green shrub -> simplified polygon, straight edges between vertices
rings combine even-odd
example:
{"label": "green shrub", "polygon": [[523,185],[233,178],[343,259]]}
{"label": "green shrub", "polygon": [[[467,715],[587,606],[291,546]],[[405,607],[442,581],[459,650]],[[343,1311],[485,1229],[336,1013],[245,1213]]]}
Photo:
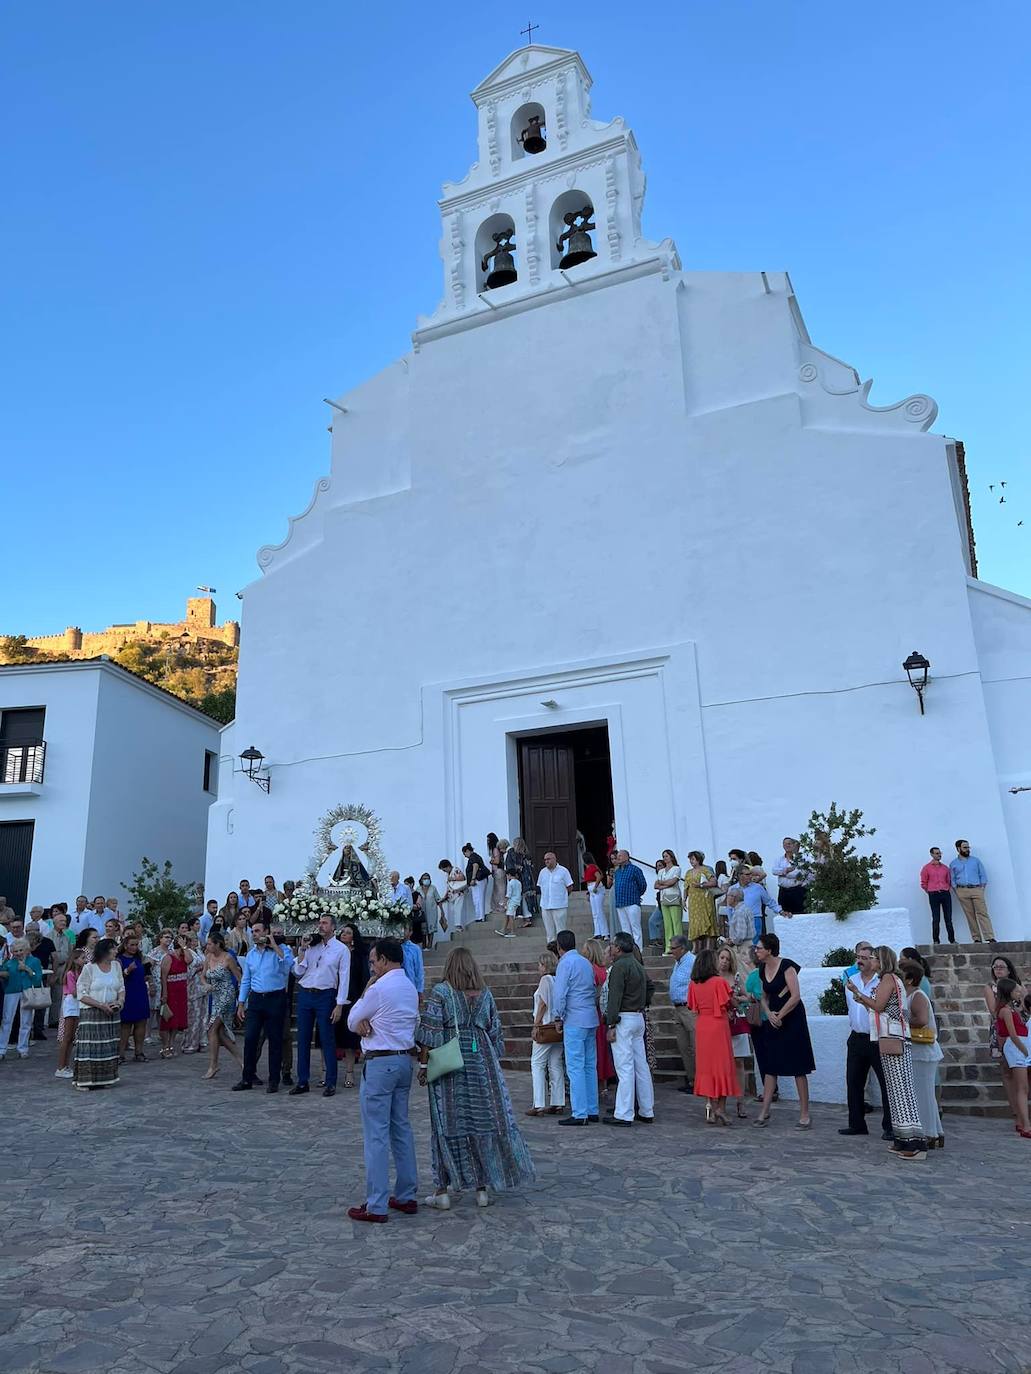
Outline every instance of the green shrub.
{"label": "green shrub", "polygon": [[860,855],[856,850],[855,841],[876,833],[875,828],[862,825],[863,814],[858,808],[848,812],[840,810],[833,801],[827,813],[812,812],[808,825],[800,837],[800,852],[804,864],[811,874],[809,897],[811,909],[833,911],[839,920],[844,920],[851,912],[866,909],[875,904],[882,871],[882,860],[878,854]]}
{"label": "green shrub", "polygon": [[848,1015],[847,998],[842,981],[837,977],[819,997],[819,1005],[822,1015]]}
{"label": "green shrub", "polygon": [[855,958],[853,949],[842,946],[833,948],[826,953],[822,960],[822,967],[838,967],[847,968],[853,964]]}

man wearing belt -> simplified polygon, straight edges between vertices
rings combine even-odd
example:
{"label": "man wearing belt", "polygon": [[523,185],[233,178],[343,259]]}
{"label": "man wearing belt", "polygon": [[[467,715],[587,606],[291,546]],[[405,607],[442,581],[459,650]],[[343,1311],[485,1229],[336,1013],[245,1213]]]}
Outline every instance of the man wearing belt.
{"label": "man wearing belt", "polygon": [[987,879],[985,868],[979,859],[971,854],[970,843],[966,840],[956,840],[955,845],[957,856],[949,865],[954,889],[958,900],[966,917],[972,941],[976,943],[995,941],[994,930],[987,908],[984,895]]}
{"label": "man wearing belt", "polygon": [[304,935],[300,943],[300,958],[296,964],[297,987],[297,1082],[288,1095],[308,1094],[311,1048],[314,1026],[318,1024],[324,1068],[324,1097],[332,1097],[336,1093],[337,1066],[334,1024],[339,1020],[348,998],[350,971],[350,949],[336,938],[332,917],[322,916],[315,937]]}
{"label": "man wearing belt", "polygon": [[[879,1045],[870,1035],[870,1011],[853,997],[846,995],[850,1030],[847,1043],[846,1082],[849,1124],[837,1133],[844,1135],[865,1135],[869,1133],[865,1118],[865,1089],[870,1070],[874,1072],[880,1088],[882,1104],[882,1140],[892,1140],[891,1119]],[[880,980],[872,946],[863,940],[855,946],[857,971],[846,970],[843,981],[846,985],[851,983],[861,992],[872,998]]]}
{"label": "man wearing belt", "polygon": [[268,1068],[267,1093],[277,1093],[281,1078],[284,1017],[287,985],[293,961],[292,951],[287,947],[280,947],[273,933],[266,930],[264,924],[256,922],[253,928],[254,943],[244,960],[236,1019],[245,1021],[243,1066],[241,1080],[233,1086],[233,1091],[250,1090],[255,1080],[262,1036],[268,1039]]}
{"label": "man wearing belt", "polygon": [[694,1013],[688,1010],[688,990],[695,957],[691,951],[688,938],[681,934],[670,939],[670,950],[675,960],[669,979],[669,997],[673,1007],[674,1027],[678,1048],[684,1066],[685,1082],[677,1091],[693,1094],[693,1083],[695,1067],[695,1053],[694,1049],[695,1023]]}
{"label": "man wearing belt", "polygon": [[[352,1221],[387,1223],[388,1208],[406,1214],[417,1213],[417,1165],[413,1135],[408,1114],[415,1053],[414,1036],[419,1017],[418,993],[404,971],[401,942],[383,937],[372,945],[370,960],[373,975],[362,996],[349,1011],[348,1028],[361,1036],[363,1063],[360,1093],[367,1195],[365,1203],[347,1210]],[[389,1167],[392,1154],[396,1178],[394,1194],[389,1191]]]}

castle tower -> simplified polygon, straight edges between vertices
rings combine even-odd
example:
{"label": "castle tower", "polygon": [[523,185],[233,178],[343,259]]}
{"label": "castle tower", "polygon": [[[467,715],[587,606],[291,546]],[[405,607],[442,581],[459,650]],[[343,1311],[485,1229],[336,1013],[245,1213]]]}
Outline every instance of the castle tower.
{"label": "castle tower", "polygon": [[457,326],[466,326],[631,276],[680,268],[673,240],[655,244],[641,238],[641,218],[645,179],[635,138],[619,116],[606,124],[590,118],[591,77],[578,52],[535,44],[512,52],[471,94],[477,110],[479,159],[462,182],[444,184],[441,206],[445,298],[431,319],[421,319],[414,338],[416,346]]}
{"label": "castle tower", "polygon": [[214,628],[216,623],[216,606],[211,597],[192,597],[187,599],[185,628],[192,633],[197,633]]}

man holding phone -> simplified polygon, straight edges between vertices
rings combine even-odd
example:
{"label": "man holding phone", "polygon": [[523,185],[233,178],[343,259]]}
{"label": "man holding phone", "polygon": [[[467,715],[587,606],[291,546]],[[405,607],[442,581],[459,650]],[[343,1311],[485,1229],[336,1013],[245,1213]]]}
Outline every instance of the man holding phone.
{"label": "man holding phone", "polygon": [[233,1091],[250,1090],[256,1078],[258,1058],[263,1034],[268,1043],[268,1070],[267,1093],[277,1093],[281,1077],[284,1017],[287,984],[293,961],[292,951],[288,947],[279,945],[274,934],[261,923],[256,923],[252,931],[254,943],[243,962],[243,973],[237,1010],[237,1020],[245,1022],[243,1066],[241,1080],[233,1086]]}
{"label": "man holding phone", "polygon": [[855,947],[857,967],[844,973],[850,1032],[847,1043],[846,1082],[849,1123],[837,1133],[844,1135],[869,1135],[865,1114],[865,1090],[869,1073],[873,1070],[879,1085],[882,1103],[882,1140],[893,1140],[888,1099],[878,1042],[870,1037],[870,1011],[847,992],[850,985],[870,998],[879,985],[879,972],[872,945],[861,940]]}
{"label": "man holding phone", "polygon": [[291,1096],[308,1093],[312,1039],[316,1023],[318,1024],[324,1067],[323,1097],[333,1097],[336,1091],[337,1071],[335,1027],[348,1000],[350,973],[350,949],[335,937],[333,918],[324,915],[320,919],[317,932],[301,937],[298,961],[295,970],[297,981],[297,1082],[290,1092]]}

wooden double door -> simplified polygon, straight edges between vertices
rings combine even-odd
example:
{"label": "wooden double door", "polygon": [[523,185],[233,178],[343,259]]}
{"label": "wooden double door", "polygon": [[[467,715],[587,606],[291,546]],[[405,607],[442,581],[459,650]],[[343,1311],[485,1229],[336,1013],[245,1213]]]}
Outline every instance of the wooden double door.
{"label": "wooden double door", "polygon": [[555,853],[559,863],[565,866],[576,881],[578,870],[576,840],[577,822],[575,766],[574,749],[559,735],[547,737],[533,737],[519,740],[519,777],[523,836],[537,872],[543,864],[544,855],[550,851]]}

